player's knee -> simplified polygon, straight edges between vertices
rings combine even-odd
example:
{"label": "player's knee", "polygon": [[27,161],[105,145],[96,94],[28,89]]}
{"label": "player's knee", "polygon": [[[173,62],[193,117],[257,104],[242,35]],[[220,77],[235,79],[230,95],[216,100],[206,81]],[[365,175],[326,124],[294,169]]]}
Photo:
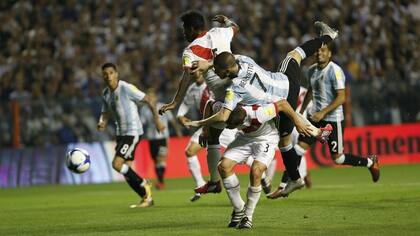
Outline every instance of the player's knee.
{"label": "player's knee", "polygon": [[118,160],[114,159],[114,162],[113,160],[112,165],[113,169],[119,172],[121,171],[122,167],[122,166],[124,163]]}
{"label": "player's knee", "polygon": [[343,164],[345,160],[345,155],[343,154],[332,154],[332,157],[335,163],[339,165]]}
{"label": "player's knee", "polygon": [[253,178],[261,178],[261,176],[266,169],[265,166],[261,165],[256,165],[254,164],[251,168],[251,174]]}
{"label": "player's knee", "polygon": [[229,162],[228,161],[224,161],[227,159],[222,159],[218,164],[218,170],[220,174],[221,175],[223,176],[230,172],[232,168]]}
{"label": "player's knee", "polygon": [[289,135],[282,137],[279,142],[279,146],[280,148],[288,146],[292,143],[292,138],[290,134]]}

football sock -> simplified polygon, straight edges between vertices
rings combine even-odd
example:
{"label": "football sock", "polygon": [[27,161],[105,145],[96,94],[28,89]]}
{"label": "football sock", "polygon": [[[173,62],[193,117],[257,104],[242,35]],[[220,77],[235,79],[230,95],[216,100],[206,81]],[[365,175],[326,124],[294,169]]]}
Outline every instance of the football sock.
{"label": "football sock", "polygon": [[281,154],[282,152],[282,157],[284,165],[291,179],[294,181],[300,178],[299,171],[298,173],[297,158],[298,160],[296,152],[291,143],[288,146],[280,148]]}
{"label": "football sock", "polygon": [[307,165],[305,157],[301,157],[301,159],[298,169],[301,177],[304,178],[306,177],[307,173]]}
{"label": "football sock", "polygon": [[289,176],[287,171],[286,169],[283,173],[281,180],[281,183],[287,183],[289,179]]}
{"label": "football sock", "polygon": [[241,197],[240,192],[240,184],[238,179],[236,175],[234,174],[224,179],[223,178],[223,183],[226,190],[228,196],[235,211],[236,212],[238,212],[242,210],[245,204]]}
{"label": "football sock", "polygon": [[123,163],[123,167],[124,165],[128,166],[127,172],[124,175],[126,181],[131,188],[141,197],[145,196],[146,192],[143,186],[145,181],[134,172],[128,165],[124,164]]}
{"label": "football sock", "polygon": [[210,175],[210,181],[212,182],[216,182],[220,180],[220,179],[217,166],[219,161],[220,161],[221,156],[220,151],[220,145],[208,145],[207,152],[207,162]]}
{"label": "football sock", "polygon": [[261,185],[260,185],[256,187],[250,186],[248,189],[247,196],[247,200],[245,213],[249,220],[252,221],[252,217],[256,206],[259,200],[261,193],[261,189],[262,189]]}
{"label": "football sock", "polygon": [[343,163],[344,165],[359,166],[366,166],[368,165],[368,161],[367,158],[362,158],[364,157],[357,156],[350,154],[344,154],[345,158]]}
{"label": "football sock", "polygon": [[[326,35],[320,37],[318,37],[305,42],[297,48],[296,49],[302,57],[302,60],[313,55],[322,45],[323,44],[332,41],[332,39],[330,36]],[[304,55],[302,55],[302,51],[303,49]]]}
{"label": "football sock", "polygon": [[157,164],[156,165],[155,170],[158,180],[158,182],[163,183],[164,181],[164,175],[166,168],[166,164],[164,163],[159,163]]}
{"label": "football sock", "polygon": [[206,183],[202,176],[200,164],[196,155],[192,156],[187,158],[187,159],[189,171],[190,171],[196,183],[197,188],[198,187],[202,186]]}

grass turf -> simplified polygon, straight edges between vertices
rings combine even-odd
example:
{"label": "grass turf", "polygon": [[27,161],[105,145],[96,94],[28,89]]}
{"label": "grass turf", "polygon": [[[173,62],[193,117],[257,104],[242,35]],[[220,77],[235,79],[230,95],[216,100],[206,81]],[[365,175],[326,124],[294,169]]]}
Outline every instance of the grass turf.
{"label": "grass turf", "polygon": [[[394,235],[420,235],[420,165],[407,165],[405,166],[386,166],[382,168],[380,183],[373,184],[370,180],[370,176],[366,168],[338,168],[313,170],[311,174],[314,184],[313,189],[296,191],[287,199],[268,200],[262,195],[254,215],[254,228],[250,231],[246,231],[226,228],[231,212],[231,208],[226,193],[206,195],[196,202],[189,202],[192,192],[193,180],[189,179],[167,180],[167,190],[153,192],[156,206],[146,209],[129,209],[128,205],[138,201],[136,196],[125,183],[76,186],[45,186],[15,189],[0,189],[0,235],[240,235]],[[244,199],[248,176],[240,176],[242,187],[242,195]],[[280,177],[278,172],[275,177],[275,185]]]}

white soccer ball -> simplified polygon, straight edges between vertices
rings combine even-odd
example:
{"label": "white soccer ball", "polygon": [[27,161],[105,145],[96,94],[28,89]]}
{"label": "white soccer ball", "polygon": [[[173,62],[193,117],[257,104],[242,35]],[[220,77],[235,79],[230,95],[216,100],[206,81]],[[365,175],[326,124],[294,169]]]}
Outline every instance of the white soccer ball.
{"label": "white soccer ball", "polygon": [[88,170],[90,166],[90,157],[89,153],[85,150],[80,148],[74,148],[67,153],[66,158],[66,164],[69,170],[75,173],[79,174],[84,172]]}

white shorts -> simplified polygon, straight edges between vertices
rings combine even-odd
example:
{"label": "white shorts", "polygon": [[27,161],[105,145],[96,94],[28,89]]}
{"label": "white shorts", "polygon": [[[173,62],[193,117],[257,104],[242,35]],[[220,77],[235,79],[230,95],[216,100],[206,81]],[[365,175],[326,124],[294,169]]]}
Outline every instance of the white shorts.
{"label": "white shorts", "polygon": [[[235,138],[238,131],[236,130],[238,129],[224,129],[219,138],[220,143],[222,147],[226,148]],[[193,142],[198,144],[199,142],[199,136],[200,136],[202,132],[202,128],[200,128],[192,135],[190,139],[190,143]]]}
{"label": "white shorts", "polygon": [[245,163],[250,156],[254,159],[264,164],[268,167],[275,155],[275,151],[278,144],[278,139],[272,136],[268,136],[264,139],[258,138],[258,139],[246,137],[240,135],[231,143],[229,145],[225,151],[223,156],[234,161],[238,163]]}

